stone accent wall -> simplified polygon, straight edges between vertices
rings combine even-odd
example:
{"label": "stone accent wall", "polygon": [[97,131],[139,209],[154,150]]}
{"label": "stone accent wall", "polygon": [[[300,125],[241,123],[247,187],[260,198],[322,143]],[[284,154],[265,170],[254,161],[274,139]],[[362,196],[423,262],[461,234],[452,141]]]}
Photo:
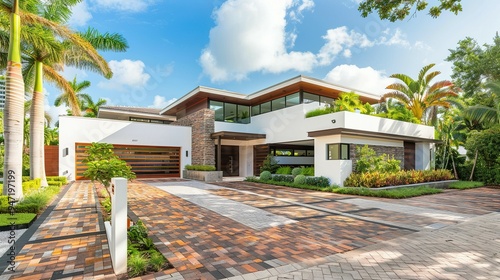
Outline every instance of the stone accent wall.
{"label": "stone accent wall", "polygon": [[215,146],[214,141],[211,137],[211,134],[214,133],[215,112],[209,109],[201,109],[174,122],[170,125],[189,126],[192,128],[192,150],[190,151],[193,165],[215,165]]}
{"label": "stone accent wall", "polygon": [[[390,156],[394,155],[394,159],[400,160],[400,165],[401,169],[404,169],[404,147],[381,146],[375,145],[368,145],[369,148],[374,149],[377,155],[386,154]],[[357,161],[356,154],[357,147],[362,147],[365,145],[354,144],[350,144],[350,158],[352,161],[352,170],[355,171],[356,169],[356,165]]]}

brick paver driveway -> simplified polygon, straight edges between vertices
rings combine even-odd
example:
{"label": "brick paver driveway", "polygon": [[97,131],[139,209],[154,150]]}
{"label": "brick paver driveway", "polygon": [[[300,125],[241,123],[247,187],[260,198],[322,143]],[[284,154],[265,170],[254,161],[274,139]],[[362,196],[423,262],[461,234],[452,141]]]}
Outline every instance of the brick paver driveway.
{"label": "brick paver driveway", "polygon": [[[280,187],[276,187],[244,182],[225,182],[214,186],[192,181],[135,181],[129,187],[129,215],[144,221],[162,253],[171,261],[175,269],[155,274],[156,278],[163,277],[193,279],[255,279],[269,277],[287,279],[470,279],[476,276],[486,279],[499,279],[500,257],[490,251],[500,252],[499,216],[494,212],[500,210],[500,190],[489,188],[461,191],[447,191],[443,194],[402,200],[364,198]],[[433,248],[442,252],[447,251],[442,247],[455,246],[447,255],[438,255],[446,265],[427,270],[425,261],[434,254]],[[459,232],[462,225],[469,226],[468,237],[447,238],[446,231]],[[394,254],[389,251],[380,254],[381,249],[402,244],[389,243],[395,240],[409,244]],[[489,242],[479,257],[477,252],[466,253],[482,243]],[[420,245],[430,238],[436,238],[435,243],[421,247],[425,252],[417,252]],[[473,231],[480,231],[486,234],[469,244],[467,240],[476,238]],[[483,267],[484,275],[475,270],[466,265]],[[478,224],[487,223],[496,228],[478,228]],[[350,256],[364,256],[362,261],[358,259],[350,260]],[[411,257],[412,250],[417,253],[415,258]],[[462,269],[455,273],[456,266]],[[370,255],[372,247],[375,253]]]}

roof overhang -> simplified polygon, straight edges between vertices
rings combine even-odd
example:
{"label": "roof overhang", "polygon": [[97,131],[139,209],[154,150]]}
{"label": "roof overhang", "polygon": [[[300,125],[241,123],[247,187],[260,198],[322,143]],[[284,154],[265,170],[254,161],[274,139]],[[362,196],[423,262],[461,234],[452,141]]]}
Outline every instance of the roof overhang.
{"label": "roof overhang", "polygon": [[344,128],[336,128],[334,129],[320,130],[316,131],[312,131],[308,132],[308,137],[317,137],[342,134],[343,135],[362,136],[375,138],[396,140],[416,142],[436,143],[440,143],[442,141],[433,139],[418,137],[400,135],[387,133],[375,132],[364,131]]}
{"label": "roof overhang", "polygon": [[200,101],[206,99],[228,102],[251,106],[300,91],[303,91],[335,98],[342,92],[354,92],[360,96],[360,100],[371,104],[375,104],[380,100],[380,96],[375,94],[337,85],[321,80],[301,75],[282,82],[249,95],[205,87],[198,87],[166,107],[159,113],[163,115],[173,115],[192,104],[195,104]]}
{"label": "roof overhang", "polygon": [[144,118],[148,118],[162,120],[166,120],[175,121],[175,118],[171,116],[156,114],[157,113],[136,112],[132,111],[118,110],[107,108],[99,108],[98,114],[97,117],[100,118],[107,118],[112,119],[116,116],[140,117]]}
{"label": "roof overhang", "polygon": [[267,135],[263,134],[248,133],[236,132],[222,131],[220,132],[212,133],[211,136],[212,139],[220,139],[241,140],[245,141],[259,139],[265,139]]}

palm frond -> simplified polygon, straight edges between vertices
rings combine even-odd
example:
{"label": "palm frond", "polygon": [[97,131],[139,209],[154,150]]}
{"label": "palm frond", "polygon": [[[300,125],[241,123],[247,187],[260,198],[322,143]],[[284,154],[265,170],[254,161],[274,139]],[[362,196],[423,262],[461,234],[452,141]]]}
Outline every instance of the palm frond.
{"label": "palm frond", "polygon": [[384,93],[386,94],[382,95],[382,99],[386,100],[384,99],[392,98],[402,103],[406,106],[411,102],[407,95],[398,91],[391,91],[393,92]]}
{"label": "palm frond", "polygon": [[428,70],[429,70],[436,65],[433,63],[430,64],[425,66],[421,69],[419,73],[418,78],[417,80],[419,81],[423,81],[426,74]]}
{"label": "palm frond", "polygon": [[415,81],[410,77],[404,74],[394,74],[389,77],[394,78],[401,80],[404,84],[406,84],[408,86],[413,82]]}
{"label": "palm frond", "polygon": [[126,39],[120,34],[116,33],[109,33],[107,32],[102,34],[96,29],[89,27],[86,31],[80,34],[80,36],[89,42],[95,48],[99,50],[108,51],[112,51],[123,52],[127,50],[128,46]]}
{"label": "palm frond", "polygon": [[68,102],[74,116],[81,116],[81,111],[79,106],[77,106],[79,102],[70,83],[56,71],[52,68],[44,65],[45,78],[59,88],[64,91],[68,93]]}

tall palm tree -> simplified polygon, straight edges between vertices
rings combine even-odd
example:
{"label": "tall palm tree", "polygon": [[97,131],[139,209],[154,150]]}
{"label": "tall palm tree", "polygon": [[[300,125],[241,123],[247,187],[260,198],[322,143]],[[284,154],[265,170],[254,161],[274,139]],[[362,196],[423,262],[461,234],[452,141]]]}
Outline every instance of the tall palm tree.
{"label": "tall palm tree", "polygon": [[81,94],[80,96],[82,100],[82,109],[85,113],[84,117],[89,117],[93,118],[97,117],[98,111],[100,106],[106,105],[107,101],[105,99],[99,98],[97,102],[94,102],[91,96],[87,94]]}
{"label": "tall palm tree", "polygon": [[488,127],[496,124],[500,124],[500,80],[495,82],[490,82],[485,85],[487,89],[486,94],[492,98],[494,102],[494,106],[490,107],[482,105],[476,105],[468,107],[464,111],[464,115],[468,120],[479,123],[483,125],[483,127]]}
{"label": "tall palm tree", "polygon": [[385,88],[393,90],[387,93],[382,96],[381,101],[385,101],[385,99],[392,98],[405,105],[406,108],[412,111],[413,115],[422,122],[428,124],[436,120],[437,108],[442,107],[448,108],[453,104],[448,97],[453,97],[458,96],[457,92],[458,90],[451,81],[445,80],[437,82],[431,85],[432,79],[441,73],[438,71],[427,73],[435,64],[429,64],[421,69],[417,81],[404,74],[394,74],[389,77],[398,79],[402,81],[391,84]]}
{"label": "tall palm tree", "polygon": [[4,166],[3,195],[9,195],[15,199],[19,199],[23,198],[22,185],[23,133],[24,118],[23,114],[24,96],[24,83],[22,75],[21,54],[20,46],[21,22],[18,0],[13,0],[12,9],[9,13],[10,15],[10,33],[8,54],[6,76],[6,98],[4,112],[4,141],[5,147]]}
{"label": "tall palm tree", "polygon": [[[70,108],[71,115],[76,116],[81,116],[81,109],[80,98],[75,99],[71,97],[72,92],[64,91],[55,99],[54,104],[57,108],[58,107],[64,104],[64,105]],[[86,80],[78,82],[75,75],[73,80],[69,82],[69,83],[77,97],[84,92],[81,92],[91,86],[91,82]]]}

